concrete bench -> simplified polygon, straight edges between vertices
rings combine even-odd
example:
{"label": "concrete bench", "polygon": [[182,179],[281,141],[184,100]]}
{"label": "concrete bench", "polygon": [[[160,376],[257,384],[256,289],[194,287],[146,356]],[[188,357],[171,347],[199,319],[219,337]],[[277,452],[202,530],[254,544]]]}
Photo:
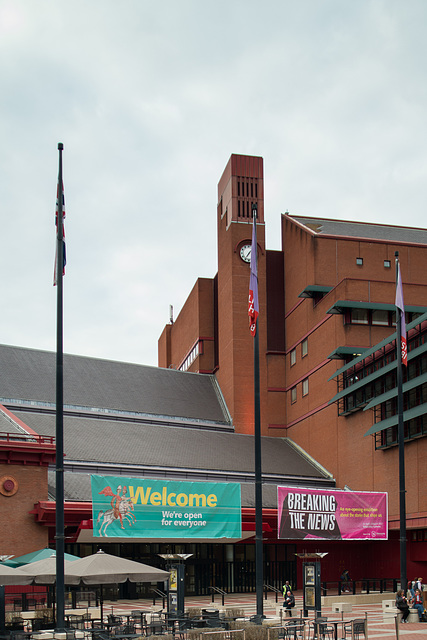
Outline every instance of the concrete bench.
{"label": "concrete bench", "polygon": [[383,612],[387,612],[388,609],[396,609],[396,607],[395,600],[382,600],[382,608]]}
{"label": "concrete bench", "polygon": [[[418,623],[419,621],[419,616],[417,611],[410,608],[410,612],[408,617],[407,618],[407,622],[410,623]],[[396,608],[395,611],[396,613],[393,615],[397,615],[399,623],[401,622],[402,615],[401,611]]]}
{"label": "concrete bench", "polygon": [[352,604],[349,602],[337,602],[333,604],[332,609],[333,612],[352,612]]}
{"label": "concrete bench", "polygon": [[[393,617],[397,616],[400,623],[402,615],[399,609],[395,605],[395,600],[383,600],[382,602],[383,620],[386,621]],[[407,618],[408,622],[419,622],[418,611],[411,608],[409,615]]]}

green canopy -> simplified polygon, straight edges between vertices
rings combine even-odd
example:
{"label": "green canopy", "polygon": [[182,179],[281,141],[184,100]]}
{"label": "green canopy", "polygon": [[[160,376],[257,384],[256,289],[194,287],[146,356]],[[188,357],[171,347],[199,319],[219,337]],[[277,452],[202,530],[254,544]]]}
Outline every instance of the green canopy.
{"label": "green canopy", "polygon": [[[56,549],[45,548],[44,549],[38,550],[13,559],[14,566],[20,566],[44,559],[54,556],[56,556]],[[69,561],[80,559],[79,557],[71,554],[64,553],[64,559]],[[13,560],[9,560],[6,564],[7,564]]]}

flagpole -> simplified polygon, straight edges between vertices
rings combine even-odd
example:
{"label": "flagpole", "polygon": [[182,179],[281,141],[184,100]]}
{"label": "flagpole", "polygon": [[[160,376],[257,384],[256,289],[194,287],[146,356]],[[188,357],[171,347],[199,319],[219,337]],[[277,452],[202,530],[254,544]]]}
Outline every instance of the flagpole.
{"label": "flagpole", "polygon": [[[256,318],[256,326],[254,340],[254,435],[255,457],[255,542],[256,596],[256,611],[258,619],[257,623],[262,624],[263,608],[263,552],[262,529],[262,475],[261,452],[260,396],[259,352],[259,329],[258,318]],[[257,242],[256,238],[257,204],[253,203],[252,208],[255,241],[252,249],[256,265],[257,259]],[[256,273],[258,274],[257,264],[256,266]]]}
{"label": "flagpole", "polygon": [[55,537],[56,543],[56,627],[57,631],[65,631],[65,595],[64,572],[65,531],[64,520],[64,470],[63,461],[64,457],[63,436],[63,275],[64,253],[63,230],[63,192],[62,161],[63,143],[58,143],[59,158],[57,222],[57,254],[56,275],[57,297],[57,340],[56,363],[56,533]]}
{"label": "flagpole", "polygon": [[[405,313],[400,308],[396,307],[396,338],[397,360],[397,401],[398,423],[398,448],[399,470],[399,498],[400,520],[400,573],[401,587],[406,595],[407,585],[407,568],[406,545],[406,504],[405,471],[404,444],[403,398],[402,369],[402,312]],[[396,291],[398,291],[399,281],[401,285],[401,276],[399,266],[399,252],[395,251],[396,277]],[[402,296],[402,307],[403,305],[403,294]]]}

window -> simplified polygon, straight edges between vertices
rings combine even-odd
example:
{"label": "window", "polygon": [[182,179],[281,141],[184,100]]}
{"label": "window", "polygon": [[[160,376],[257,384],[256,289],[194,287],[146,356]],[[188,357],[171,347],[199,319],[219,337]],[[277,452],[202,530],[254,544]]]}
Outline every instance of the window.
{"label": "window", "polygon": [[301,356],[304,357],[308,354],[308,339],[306,339],[302,341],[301,346]]}
{"label": "window", "polygon": [[390,268],[391,266],[391,261],[389,260],[384,260],[384,267],[386,268]]}
{"label": "window", "polygon": [[291,367],[296,364],[296,349],[292,349],[290,353],[290,365]]}
{"label": "window", "polygon": [[296,386],[291,389],[291,403],[295,403],[297,400],[297,390]]}
{"label": "window", "polygon": [[308,394],[309,388],[309,383],[308,378],[307,378],[302,381],[302,396],[306,396]]}
{"label": "window", "polygon": [[356,264],[360,266],[364,265],[363,264],[363,258],[359,257],[357,257],[356,260]]}
{"label": "window", "polygon": [[351,323],[354,324],[369,324],[368,310],[366,309],[352,309],[351,312]]}
{"label": "window", "polygon": [[183,362],[182,362],[178,368],[178,370],[183,371],[187,371],[198,355],[203,353],[203,341],[198,341],[193,347],[187,355]]}
{"label": "window", "polygon": [[373,310],[372,313],[372,325],[390,326],[389,325],[389,311],[385,310]]}

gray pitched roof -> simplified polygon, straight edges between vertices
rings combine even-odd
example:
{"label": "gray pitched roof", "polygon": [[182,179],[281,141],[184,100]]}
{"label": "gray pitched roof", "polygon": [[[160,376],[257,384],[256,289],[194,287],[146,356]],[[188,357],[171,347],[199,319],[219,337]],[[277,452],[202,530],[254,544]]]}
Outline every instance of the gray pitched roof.
{"label": "gray pitched roof", "polygon": [[[254,436],[234,433],[220,392],[214,377],[76,356],[64,356],[64,401],[72,408],[64,414],[65,496],[67,500],[90,501],[90,474],[134,477],[177,478],[204,481],[233,481],[242,483],[243,506],[254,506]],[[0,345],[0,398],[10,398],[8,407],[15,417],[40,435],[55,437],[56,428],[54,387],[55,371],[54,353]],[[277,484],[335,486],[332,476],[288,439],[262,437],[262,465],[265,488],[263,495],[264,506],[275,508]],[[0,430],[21,433],[23,428],[6,420],[0,409]],[[55,473],[50,472],[49,491],[51,496],[55,496]],[[169,421],[159,421],[159,417],[169,416]]]}
{"label": "gray pitched roof", "polygon": [[[241,475],[253,472],[254,462],[254,439],[251,435],[189,429],[182,427],[178,430],[173,427],[141,424],[123,421],[114,421],[64,416],[64,451],[67,465],[76,468],[88,467],[95,463],[98,468],[110,465],[119,465],[121,469],[132,468],[150,468],[154,471],[158,468],[172,466],[177,469],[197,470],[211,472],[218,470],[225,473]],[[262,458],[264,474],[275,476],[292,475],[298,477],[303,476],[326,477],[320,466],[292,446],[286,438],[262,437]],[[29,413],[15,410],[14,414],[40,435],[55,436],[55,416],[38,413]]]}
{"label": "gray pitched roof", "polygon": [[320,235],[325,235],[342,236],[407,243],[427,244],[427,229],[414,228],[349,221],[291,215],[287,214],[289,218],[294,220]]}
{"label": "gray pitched roof", "polygon": [[[231,426],[230,419],[214,376],[204,375],[133,364],[64,354],[64,404],[76,408],[92,408],[120,412],[173,417],[218,423]],[[55,405],[56,355],[51,352],[4,345],[0,345],[0,400],[7,405],[7,399]]]}

